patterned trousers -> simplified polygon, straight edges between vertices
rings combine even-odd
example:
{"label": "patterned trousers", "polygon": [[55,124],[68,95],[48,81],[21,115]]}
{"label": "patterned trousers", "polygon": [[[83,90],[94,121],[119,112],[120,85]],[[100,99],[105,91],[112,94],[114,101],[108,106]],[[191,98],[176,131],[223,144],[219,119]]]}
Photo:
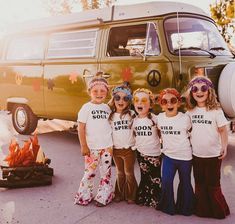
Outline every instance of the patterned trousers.
{"label": "patterned trousers", "polygon": [[112,152],[112,148],[108,148],[106,149],[96,150],[91,152],[90,156],[85,156],[85,170],[84,175],[80,183],[80,185],[74,201],[75,204],[86,205],[93,200],[94,178],[95,178],[97,166],[99,165],[100,177],[101,177],[97,193],[95,197],[95,200],[100,203],[104,205],[105,205],[111,202],[113,197],[113,188],[111,182],[111,168]]}
{"label": "patterned trousers", "polygon": [[137,192],[136,201],[137,204],[157,208],[160,200],[161,192],[161,156],[150,156],[144,155],[141,153],[137,151],[137,160],[140,167],[141,178],[140,181]]}

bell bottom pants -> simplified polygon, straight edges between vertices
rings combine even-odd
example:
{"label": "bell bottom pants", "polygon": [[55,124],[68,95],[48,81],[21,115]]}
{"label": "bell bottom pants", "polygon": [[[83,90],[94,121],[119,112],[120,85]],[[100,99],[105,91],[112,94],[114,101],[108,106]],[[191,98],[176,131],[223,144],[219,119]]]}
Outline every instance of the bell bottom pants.
{"label": "bell bottom pants", "polygon": [[115,194],[115,198],[121,200],[131,201],[135,201],[136,197],[137,187],[137,183],[134,172],[135,157],[135,152],[130,148],[128,149],[114,149],[113,154],[114,161],[116,166],[116,173]]}
{"label": "bell bottom pants", "polygon": [[[177,213],[188,216],[193,214],[194,202],[194,196],[193,189],[191,183],[192,160],[187,161],[174,159],[164,155],[163,159],[162,170],[162,193],[160,202],[159,209],[168,214],[173,215]],[[179,175],[179,183],[177,193],[177,199],[175,204],[173,184],[175,175],[176,175],[177,170]]]}
{"label": "bell bottom pants", "polygon": [[220,173],[222,160],[217,157],[209,158],[202,158],[194,156],[193,159],[193,166],[195,182],[195,194],[196,200],[195,215],[202,217],[210,217],[220,219],[226,218],[225,217],[230,214],[230,211],[221,189],[220,180]]}
{"label": "bell bottom pants", "polygon": [[100,177],[100,181],[95,199],[98,202],[104,205],[105,205],[111,202],[113,197],[113,188],[111,182],[111,168],[112,152],[112,148],[108,148],[106,149],[96,150],[91,152],[90,156],[85,156],[85,170],[84,175],[80,183],[80,185],[76,195],[74,203],[76,204],[85,205],[92,201],[93,197],[94,180],[96,173],[97,166],[99,165]]}

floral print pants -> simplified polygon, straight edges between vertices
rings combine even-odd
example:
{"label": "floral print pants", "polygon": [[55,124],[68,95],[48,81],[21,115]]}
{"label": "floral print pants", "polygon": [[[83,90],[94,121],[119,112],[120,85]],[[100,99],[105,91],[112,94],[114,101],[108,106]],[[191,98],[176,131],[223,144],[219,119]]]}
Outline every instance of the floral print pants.
{"label": "floral print pants", "polygon": [[136,202],[137,204],[157,208],[160,200],[161,194],[161,156],[150,156],[144,155],[141,153],[137,151],[137,159],[140,169],[141,177],[137,192]]}
{"label": "floral print pants", "polygon": [[96,172],[97,167],[99,164],[100,178],[101,176],[100,182],[98,188],[97,195],[95,196],[95,200],[100,203],[104,205],[105,205],[111,202],[113,197],[113,188],[111,182],[111,170],[112,152],[112,148],[106,148],[108,149],[95,150],[91,152],[90,156],[85,156],[85,170],[84,175],[80,183],[80,185],[77,194],[76,194],[74,203],[76,204],[85,205],[92,201],[93,197],[94,179]]}

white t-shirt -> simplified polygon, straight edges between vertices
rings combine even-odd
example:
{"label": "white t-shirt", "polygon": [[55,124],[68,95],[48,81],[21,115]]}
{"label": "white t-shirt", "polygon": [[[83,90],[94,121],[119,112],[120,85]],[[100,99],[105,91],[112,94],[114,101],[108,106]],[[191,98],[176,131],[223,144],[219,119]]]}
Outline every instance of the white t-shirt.
{"label": "white t-shirt", "polygon": [[[134,144],[133,130],[131,128],[132,119],[130,115],[129,114],[125,114],[121,119],[120,114],[121,113],[114,113],[111,122],[112,130],[113,144],[115,149],[119,149],[132,147]],[[132,114],[134,113],[132,110]]]}
{"label": "white t-shirt", "polygon": [[78,122],[81,122],[86,124],[86,138],[87,144],[90,150],[96,150],[111,147],[113,146],[112,137],[112,133],[111,126],[108,120],[111,111],[108,105],[101,103],[103,104],[96,104],[89,102],[85,104],[84,104],[80,110],[78,114]]}
{"label": "white t-shirt", "polygon": [[[134,119],[132,127],[135,133],[135,148],[141,153],[145,155],[152,156],[158,156],[161,154],[160,147],[161,149],[159,137],[157,133],[157,120],[156,115],[152,114],[152,119],[151,121],[148,117],[142,118],[136,117]],[[154,126],[152,120],[154,121],[155,125]]]}
{"label": "white t-shirt", "polygon": [[219,156],[221,152],[221,141],[220,136],[218,131],[218,127],[221,127],[228,124],[228,122],[225,117],[223,111],[220,109],[207,111],[205,107],[202,108],[196,107],[192,110],[187,112],[188,113],[191,119],[192,124],[191,141],[193,153],[195,156],[204,158],[215,157]]}
{"label": "white t-shirt", "polygon": [[161,113],[157,116],[158,128],[160,129],[163,142],[163,146],[162,151],[165,155],[171,158],[179,160],[191,160],[192,158],[192,150],[190,144],[188,131],[191,127],[191,123],[190,118],[188,115],[181,113],[183,112],[178,112],[177,116],[171,117],[167,117],[165,113]]}

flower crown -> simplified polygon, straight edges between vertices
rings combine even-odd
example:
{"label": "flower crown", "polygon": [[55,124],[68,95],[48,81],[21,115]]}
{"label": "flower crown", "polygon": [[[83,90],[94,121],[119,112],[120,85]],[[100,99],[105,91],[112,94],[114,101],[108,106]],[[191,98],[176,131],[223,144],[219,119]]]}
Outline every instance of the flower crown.
{"label": "flower crown", "polygon": [[188,87],[189,88],[191,88],[194,84],[199,83],[204,83],[208,86],[212,88],[214,88],[214,85],[213,84],[208,78],[204,77],[197,77],[193,79],[189,82]]}
{"label": "flower crown", "polygon": [[142,92],[143,92],[149,95],[150,101],[151,99],[153,103],[155,98],[154,96],[152,92],[153,91],[148,90],[150,89],[143,88],[139,88],[135,90],[133,94],[134,97],[137,93]]}
{"label": "flower crown", "polygon": [[167,88],[163,90],[162,90],[159,95],[157,100],[160,105],[160,103],[164,95],[168,93],[173,95],[177,98],[180,103],[181,101],[181,96],[179,92],[174,88]]}
{"label": "flower crown", "polygon": [[98,85],[102,85],[105,86],[106,90],[107,88],[107,92],[109,90],[107,81],[103,78],[95,78],[91,80],[88,85],[88,90],[91,90],[94,86]]}

